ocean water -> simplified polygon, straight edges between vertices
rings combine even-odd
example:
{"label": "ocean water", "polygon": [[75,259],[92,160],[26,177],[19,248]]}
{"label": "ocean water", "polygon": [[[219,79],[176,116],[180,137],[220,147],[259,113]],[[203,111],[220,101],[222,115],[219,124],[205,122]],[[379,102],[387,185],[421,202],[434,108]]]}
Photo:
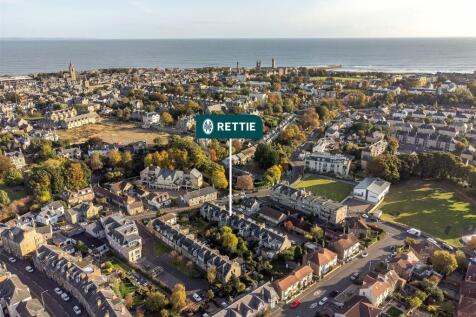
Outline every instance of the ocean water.
{"label": "ocean water", "polygon": [[262,60],[262,66],[270,66],[272,57],[276,59],[277,66],[317,66],[333,64],[342,64],[342,70],[402,72],[476,72],[476,38],[440,38],[398,39],[222,39],[144,40],[44,40],[0,39],[0,75],[27,74],[41,72],[52,72],[66,69],[70,61],[80,70],[116,67],[176,67],[185,68],[209,66],[235,66],[237,61],[243,66],[254,67],[257,60]]}

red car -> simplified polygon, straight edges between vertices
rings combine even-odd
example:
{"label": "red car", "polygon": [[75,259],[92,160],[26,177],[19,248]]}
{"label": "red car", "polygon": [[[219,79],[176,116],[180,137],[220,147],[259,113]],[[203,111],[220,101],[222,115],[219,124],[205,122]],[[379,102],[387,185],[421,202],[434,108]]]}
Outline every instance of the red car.
{"label": "red car", "polygon": [[301,303],[302,302],[298,299],[294,300],[290,305],[290,307],[294,309],[295,308],[297,308]]}

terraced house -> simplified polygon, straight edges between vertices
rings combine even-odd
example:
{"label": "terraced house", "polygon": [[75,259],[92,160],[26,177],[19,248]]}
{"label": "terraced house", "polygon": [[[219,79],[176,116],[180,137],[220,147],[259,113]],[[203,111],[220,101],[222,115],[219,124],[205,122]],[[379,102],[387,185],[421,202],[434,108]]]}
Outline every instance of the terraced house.
{"label": "terraced house", "polygon": [[138,233],[138,229],[134,221],[130,220],[119,214],[115,214],[100,218],[100,221],[104,229],[107,240],[111,248],[121,255],[124,258],[131,262],[137,261],[142,255],[142,240]]}
{"label": "terraced house", "polygon": [[271,198],[276,202],[300,212],[317,216],[320,220],[334,224],[338,224],[344,221],[347,216],[348,207],[347,206],[329,199],[313,195],[313,194],[302,189],[295,189],[289,186],[281,184],[277,184],[272,189]]}
{"label": "terraced house", "polygon": [[258,242],[261,253],[268,258],[272,258],[284,250],[291,246],[291,242],[286,235],[268,227],[263,223],[259,223],[251,219],[240,213],[235,212],[231,217],[227,211],[212,203],[206,203],[201,207],[200,212],[201,216],[209,221],[217,222],[220,227],[227,226],[237,231],[240,236],[245,240]]}
{"label": "terraced house", "polygon": [[205,271],[212,267],[216,267],[217,277],[221,282],[228,282],[233,276],[238,277],[241,275],[241,265],[235,260],[231,260],[226,256],[220,254],[219,251],[212,249],[205,244],[198,241],[191,235],[187,235],[176,225],[174,219],[169,219],[170,215],[164,215],[168,217],[161,217],[153,221],[150,221],[147,228],[158,238],[166,244],[195,263],[199,267]]}
{"label": "terraced house", "polygon": [[69,293],[77,299],[85,309],[89,316],[108,317],[133,317],[127,309],[122,301],[109,286],[106,277],[102,276],[99,268],[93,264],[81,258],[71,256],[57,247],[49,245],[44,245],[38,251],[36,255],[33,259],[34,264],[37,270],[44,272],[48,277],[56,282]]}

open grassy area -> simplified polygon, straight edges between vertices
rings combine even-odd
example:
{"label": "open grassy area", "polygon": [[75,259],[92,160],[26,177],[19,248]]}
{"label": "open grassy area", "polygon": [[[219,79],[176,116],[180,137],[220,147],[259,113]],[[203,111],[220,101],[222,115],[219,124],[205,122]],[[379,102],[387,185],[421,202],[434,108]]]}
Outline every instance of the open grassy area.
{"label": "open grassy area", "polygon": [[105,120],[99,123],[84,126],[77,128],[66,130],[57,130],[58,134],[61,139],[69,139],[73,143],[80,143],[86,141],[92,137],[99,137],[104,141],[110,143],[116,143],[124,145],[139,141],[145,141],[148,143],[153,143],[154,139],[160,137],[168,140],[168,134],[163,132],[139,128],[133,123],[128,122],[110,121]]}
{"label": "open grassy area", "polygon": [[292,184],[292,187],[297,188],[304,188],[310,191],[316,195],[321,196],[337,201],[341,201],[351,193],[353,186],[349,184],[330,179],[324,178],[317,176],[306,176],[301,180],[297,182]]}
{"label": "open grassy area", "polygon": [[169,254],[172,249],[167,245],[161,241],[157,240],[156,240],[154,244],[155,254],[158,256],[165,254]]}
{"label": "open grassy area", "polygon": [[399,222],[419,229],[457,246],[461,245],[460,239],[467,231],[476,227],[476,206],[467,201],[458,192],[458,188],[449,188],[451,185],[435,182],[409,181],[391,187],[390,192],[386,197],[381,206],[383,213],[382,220]]}
{"label": "open grassy area", "polygon": [[314,77],[311,77],[311,80],[324,81],[328,79],[328,78],[332,78],[335,81],[360,81],[365,79],[366,78],[354,77],[350,77],[332,76],[318,76]]}

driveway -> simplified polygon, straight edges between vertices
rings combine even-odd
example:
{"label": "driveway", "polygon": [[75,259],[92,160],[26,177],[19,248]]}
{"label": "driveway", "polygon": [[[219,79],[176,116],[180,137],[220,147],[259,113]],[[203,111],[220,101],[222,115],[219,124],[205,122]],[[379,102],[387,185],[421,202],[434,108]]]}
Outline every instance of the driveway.
{"label": "driveway", "polygon": [[187,292],[194,292],[198,290],[207,289],[208,287],[208,282],[204,279],[191,278],[177,269],[177,268],[170,263],[169,255],[165,254],[157,256],[155,252],[155,242],[157,238],[147,231],[143,224],[137,221],[140,236],[141,236],[143,245],[142,258],[136,263],[147,271],[152,270],[157,267],[162,267],[162,272],[158,274],[158,279],[170,289],[172,289],[178,283],[185,285]]}

